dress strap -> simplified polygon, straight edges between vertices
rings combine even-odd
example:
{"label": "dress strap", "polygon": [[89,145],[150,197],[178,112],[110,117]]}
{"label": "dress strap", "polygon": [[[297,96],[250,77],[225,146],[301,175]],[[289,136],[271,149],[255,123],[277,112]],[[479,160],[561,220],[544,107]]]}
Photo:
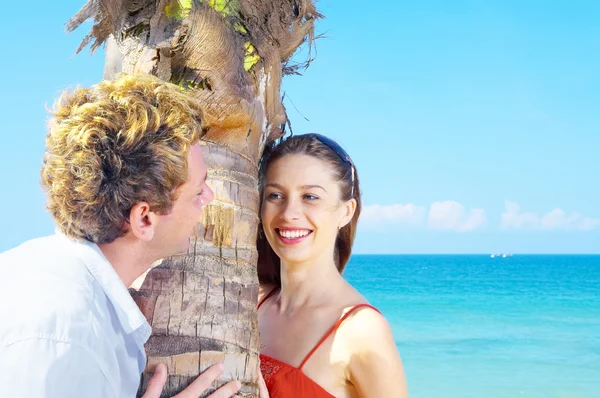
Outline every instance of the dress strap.
{"label": "dress strap", "polygon": [[314,353],[327,339],[331,334],[335,332],[346,318],[357,310],[357,309],[367,307],[372,309],[379,313],[381,312],[370,304],[359,304],[354,306],[345,313],[329,330],[323,337],[315,346],[309,353],[302,362],[298,368],[301,369]]}
{"label": "dress strap", "polygon": [[265,301],[275,294],[279,288],[280,287],[275,287],[265,296],[262,299],[258,304],[257,309],[259,309]]}

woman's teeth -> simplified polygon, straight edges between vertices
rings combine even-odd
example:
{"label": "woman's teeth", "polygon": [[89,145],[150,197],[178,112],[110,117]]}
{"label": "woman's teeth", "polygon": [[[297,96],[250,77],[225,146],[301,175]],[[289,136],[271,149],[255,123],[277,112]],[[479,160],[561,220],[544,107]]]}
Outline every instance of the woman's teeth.
{"label": "woman's teeth", "polygon": [[307,230],[284,230],[286,231],[279,230],[279,234],[283,237],[288,239],[292,239],[306,236],[311,232]]}

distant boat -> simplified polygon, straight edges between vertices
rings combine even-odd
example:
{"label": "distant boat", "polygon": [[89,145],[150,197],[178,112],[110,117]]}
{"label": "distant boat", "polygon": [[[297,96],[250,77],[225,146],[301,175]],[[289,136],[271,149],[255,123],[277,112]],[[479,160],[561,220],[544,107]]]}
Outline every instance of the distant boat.
{"label": "distant boat", "polygon": [[502,257],[505,258],[507,257],[507,254],[503,254]]}
{"label": "distant boat", "polygon": [[490,256],[491,258],[495,258],[495,254],[491,254]]}

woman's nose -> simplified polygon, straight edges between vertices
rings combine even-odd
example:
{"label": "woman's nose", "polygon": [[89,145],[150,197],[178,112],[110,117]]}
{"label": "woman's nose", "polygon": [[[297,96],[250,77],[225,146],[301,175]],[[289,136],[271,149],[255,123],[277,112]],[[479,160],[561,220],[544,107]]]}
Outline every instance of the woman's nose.
{"label": "woman's nose", "polygon": [[301,214],[301,206],[299,202],[295,200],[287,200],[285,204],[281,215],[286,221],[290,221],[299,219]]}

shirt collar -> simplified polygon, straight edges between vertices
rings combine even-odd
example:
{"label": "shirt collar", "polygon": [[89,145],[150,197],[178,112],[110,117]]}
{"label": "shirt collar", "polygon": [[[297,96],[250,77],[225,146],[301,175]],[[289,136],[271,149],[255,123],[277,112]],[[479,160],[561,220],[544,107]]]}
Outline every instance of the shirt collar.
{"label": "shirt collar", "polygon": [[57,231],[57,234],[68,240],[74,246],[77,253],[86,266],[89,271],[102,288],[112,304],[121,324],[128,335],[141,327],[146,340],[150,337],[151,329],[145,317],[138,307],[124,284],[110,263],[96,244],[85,240],[81,241],[72,240],[61,233]]}

